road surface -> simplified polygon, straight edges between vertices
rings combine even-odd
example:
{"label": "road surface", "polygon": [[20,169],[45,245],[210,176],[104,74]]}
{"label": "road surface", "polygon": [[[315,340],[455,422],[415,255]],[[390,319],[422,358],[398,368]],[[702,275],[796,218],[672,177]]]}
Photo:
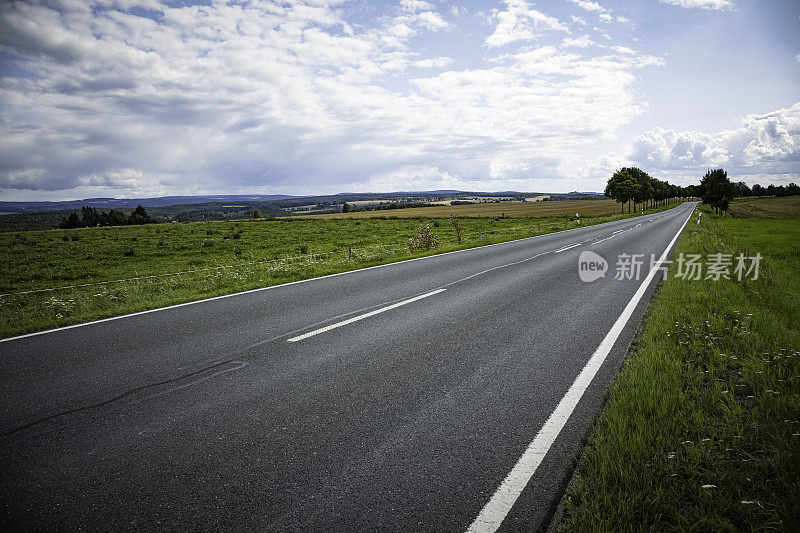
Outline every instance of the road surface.
{"label": "road surface", "polygon": [[[534,531],[547,526],[571,474],[582,443],[661,275],[647,283],[651,254],[658,258],[673,244],[695,206],[689,203],[662,213],[289,284],[0,342],[2,401],[0,413],[0,523],[7,529],[342,531]],[[588,284],[578,277],[578,257],[589,249],[609,261],[606,276]],[[614,280],[619,254],[644,254],[640,279]]]}

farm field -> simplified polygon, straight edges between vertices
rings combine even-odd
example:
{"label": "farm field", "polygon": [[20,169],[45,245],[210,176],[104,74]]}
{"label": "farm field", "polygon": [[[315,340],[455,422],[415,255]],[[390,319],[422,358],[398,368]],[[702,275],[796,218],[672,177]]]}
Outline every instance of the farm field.
{"label": "farm field", "polygon": [[736,218],[768,218],[785,219],[789,218],[796,219],[800,218],[800,196],[786,196],[771,198],[749,199],[738,200],[731,203],[729,209],[729,213]]}
{"label": "farm field", "polygon": [[[346,219],[329,219],[314,217],[204,222],[36,231],[0,234],[0,336],[8,336],[174,304],[435,253],[536,235],[576,227],[575,219],[563,215],[536,218],[468,217],[446,221],[438,218],[378,217]],[[427,225],[439,241],[435,249],[409,249],[407,243],[420,227]],[[594,224],[631,216],[616,214],[581,218],[581,225]],[[483,209],[497,204],[483,204]]]}
{"label": "farm field", "polygon": [[403,218],[495,217],[528,218],[551,217],[563,216],[574,217],[576,212],[581,216],[608,215],[620,213],[620,205],[613,200],[604,199],[602,200],[591,200],[520,202],[510,201],[495,203],[480,203],[464,205],[443,205],[439,206],[386,210],[311,215],[305,216],[299,215],[303,218],[343,219],[364,218],[377,218],[389,216]]}
{"label": "farm field", "polygon": [[690,222],[674,254],[729,254],[762,255],[758,279],[678,279],[673,261],[669,279],[660,286],[633,347],[610,392],[610,398],[593,431],[564,506],[565,514],[558,531],[694,530],[713,531],[793,530],[800,521],[800,310],[800,254],[800,216],[797,197],[747,200],[730,204],[733,212],[752,214],[752,219],[715,215],[705,206],[700,226]]}

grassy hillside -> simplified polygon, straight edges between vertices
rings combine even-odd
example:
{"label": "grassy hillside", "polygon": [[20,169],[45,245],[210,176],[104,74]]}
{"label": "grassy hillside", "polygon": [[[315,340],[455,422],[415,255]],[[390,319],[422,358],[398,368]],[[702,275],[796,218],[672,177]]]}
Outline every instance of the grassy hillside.
{"label": "grassy hillside", "polygon": [[[748,212],[760,218],[719,217],[706,210],[699,226],[691,221],[675,253],[763,255],[758,280],[686,280],[675,278],[675,262],[651,305],[633,351],[613,385],[606,408],[597,421],[566,504],[566,515],[558,529],[565,531],[658,531],[667,530],[696,531],[795,530],[800,522],[800,286],[800,227],[795,198],[752,200],[735,204],[737,214]],[[779,213],[783,218],[761,218],[766,213]]]}

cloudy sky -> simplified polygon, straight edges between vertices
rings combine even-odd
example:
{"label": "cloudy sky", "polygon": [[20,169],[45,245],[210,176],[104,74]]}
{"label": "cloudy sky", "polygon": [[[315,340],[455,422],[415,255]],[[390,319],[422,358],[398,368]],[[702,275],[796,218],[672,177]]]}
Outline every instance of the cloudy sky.
{"label": "cloudy sky", "polygon": [[293,0],[283,1],[69,0],[3,1],[0,5],[0,200],[58,200],[101,196],[134,197],[180,194],[299,194],[444,189],[541,191],[602,190],[606,179],[619,166],[633,163],[659,178],[682,184],[695,183],[708,167],[724,167],[734,179],[765,184],[800,181],[800,4],[795,0],[665,0],[439,1]]}

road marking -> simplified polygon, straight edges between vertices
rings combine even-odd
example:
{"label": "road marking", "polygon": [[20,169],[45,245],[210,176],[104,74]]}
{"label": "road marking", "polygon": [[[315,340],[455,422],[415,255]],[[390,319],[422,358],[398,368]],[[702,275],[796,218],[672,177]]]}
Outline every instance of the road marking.
{"label": "road marking", "polygon": [[691,213],[675,235],[614,324],[552,413],[512,469],[469,527],[466,533],[495,533],[531,478],[569,418],[629,320],[656,273],[691,217]]}
{"label": "road marking", "polygon": [[567,250],[581,245],[581,243],[576,243],[555,251],[552,253],[559,253]]}
{"label": "road marking", "polygon": [[288,342],[295,342],[335,329],[370,317],[410,303],[438,294],[448,289],[442,288],[378,309],[334,324],[288,339]]}
{"label": "road marking", "polygon": [[627,228],[629,229],[622,230],[618,230],[614,232],[608,237],[594,242],[593,245],[596,244],[606,241],[624,233],[631,230],[633,228]]}
{"label": "road marking", "polygon": [[594,244],[598,244],[606,241],[611,239],[617,235],[612,235],[604,239],[602,239],[593,243]]}

